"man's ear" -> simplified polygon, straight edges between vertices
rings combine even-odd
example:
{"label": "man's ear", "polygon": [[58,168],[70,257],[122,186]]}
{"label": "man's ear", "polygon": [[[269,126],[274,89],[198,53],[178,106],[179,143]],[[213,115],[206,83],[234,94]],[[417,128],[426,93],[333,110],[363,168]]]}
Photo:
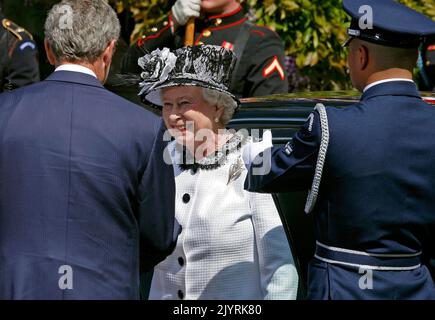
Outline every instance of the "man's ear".
{"label": "man's ear", "polygon": [[44,39],[44,46],[46,54],[48,60],[51,65],[55,66],[57,61],[55,55],[48,42],[47,39]]}
{"label": "man's ear", "polygon": [[370,54],[368,47],[362,44],[361,44],[358,49],[359,57],[359,66],[361,71],[365,70],[369,64]]}
{"label": "man's ear", "polygon": [[111,64],[112,59],[115,49],[117,40],[111,40],[109,44],[105,50],[103,54],[103,60],[106,65],[106,66]]}

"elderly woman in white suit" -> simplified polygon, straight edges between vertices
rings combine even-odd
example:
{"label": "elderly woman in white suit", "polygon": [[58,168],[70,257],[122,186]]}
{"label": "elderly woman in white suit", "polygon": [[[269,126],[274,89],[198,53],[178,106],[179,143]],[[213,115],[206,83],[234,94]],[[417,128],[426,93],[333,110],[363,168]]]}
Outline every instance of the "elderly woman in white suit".
{"label": "elderly woman in white suit", "polygon": [[139,63],[144,70],[141,76],[144,80],[141,95],[145,102],[150,102],[161,108],[164,121],[174,140],[169,145],[169,161],[173,162],[176,180],[176,219],[182,228],[174,252],[155,267],[149,299],[203,299],[224,300],[296,299],[298,278],[291,251],[271,195],[252,193],[243,190],[246,171],[241,155],[243,150],[251,144],[251,138],[243,134],[224,129],[238,105],[238,100],[227,90],[235,58],[232,52],[217,46],[199,46],[179,49],[173,53],[166,49],[144,56]]}

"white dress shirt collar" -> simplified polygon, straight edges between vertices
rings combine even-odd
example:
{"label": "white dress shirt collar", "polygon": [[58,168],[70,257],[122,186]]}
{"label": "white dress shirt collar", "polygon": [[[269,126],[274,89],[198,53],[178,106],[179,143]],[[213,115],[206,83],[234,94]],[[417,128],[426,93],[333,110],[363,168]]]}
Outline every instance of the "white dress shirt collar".
{"label": "white dress shirt collar", "polygon": [[96,78],[97,78],[96,74],[90,69],[86,67],[76,64],[62,64],[55,69],[55,72],[60,71],[65,71],[78,72],[90,75]]}
{"label": "white dress shirt collar", "polygon": [[379,84],[385,83],[388,82],[397,81],[401,81],[414,82],[413,80],[402,78],[389,78],[391,79],[386,79],[378,81],[371,83],[368,85],[363,89],[363,93],[367,91],[370,88]]}

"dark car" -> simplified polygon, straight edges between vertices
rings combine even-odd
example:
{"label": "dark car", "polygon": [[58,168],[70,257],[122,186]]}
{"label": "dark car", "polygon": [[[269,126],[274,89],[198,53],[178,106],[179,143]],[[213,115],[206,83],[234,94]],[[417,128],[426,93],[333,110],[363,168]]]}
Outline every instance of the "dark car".
{"label": "dark car", "polygon": [[[230,122],[229,127],[236,130],[245,129],[252,133],[253,137],[261,137],[263,130],[271,129],[273,137],[273,142],[275,146],[283,145],[289,141],[293,135],[307,119],[317,103],[321,103],[326,106],[344,108],[358,101],[360,94],[356,91],[337,91],[333,92],[317,92],[297,93],[242,99],[241,107]],[[315,243],[315,236],[313,215],[307,215],[304,211],[307,191],[301,192],[282,193],[273,195],[276,206],[284,226],[294,257],[300,280],[298,299],[304,299],[306,292],[308,263],[314,255]],[[136,88],[120,91],[118,87],[116,92],[136,103],[140,104]],[[423,98],[429,103],[435,105],[435,94],[427,93],[422,93]],[[152,111],[158,113],[155,109],[147,108]]]}

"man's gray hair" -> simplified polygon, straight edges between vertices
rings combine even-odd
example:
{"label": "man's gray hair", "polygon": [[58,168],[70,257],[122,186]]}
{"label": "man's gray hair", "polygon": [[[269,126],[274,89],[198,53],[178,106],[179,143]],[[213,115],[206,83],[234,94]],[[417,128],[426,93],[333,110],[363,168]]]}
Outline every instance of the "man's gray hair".
{"label": "man's gray hair", "polygon": [[54,6],[49,12],[45,24],[45,37],[58,60],[63,60],[71,62],[82,61],[92,63],[99,58],[112,40],[118,40],[120,33],[120,24],[117,16],[115,12],[105,0],[64,0]]}
{"label": "man's gray hair", "polygon": [[232,118],[237,107],[236,101],[229,95],[225,93],[219,91],[206,88],[202,88],[203,96],[205,101],[212,106],[223,107],[224,111],[220,120],[220,121],[225,127]]}

